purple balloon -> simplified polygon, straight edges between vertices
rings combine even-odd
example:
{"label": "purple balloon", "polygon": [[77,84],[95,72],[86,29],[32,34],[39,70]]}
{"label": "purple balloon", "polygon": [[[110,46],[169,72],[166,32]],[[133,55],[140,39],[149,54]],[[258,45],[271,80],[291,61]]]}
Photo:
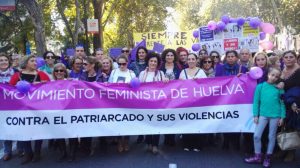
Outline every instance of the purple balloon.
{"label": "purple balloon", "polygon": [[39,68],[45,65],[45,60],[41,57],[37,57],[36,61],[37,63],[37,68]]}
{"label": "purple balloon", "polygon": [[22,93],[27,93],[29,91],[31,86],[29,82],[25,81],[19,81],[16,85],[17,90]]}
{"label": "purple balloon", "polygon": [[266,33],[264,32],[260,32],[259,37],[260,35],[260,40],[264,40],[266,37]]}
{"label": "purple balloon", "polygon": [[230,23],[237,23],[237,19],[235,18],[230,18],[229,24]]}
{"label": "purple balloon", "polygon": [[217,24],[217,28],[219,31],[223,31],[225,29],[226,25],[223,21],[219,21]]}
{"label": "purple balloon", "polygon": [[200,45],[199,43],[196,43],[192,45],[192,50],[195,51],[199,51],[201,46]]}
{"label": "purple balloon", "polygon": [[130,86],[135,89],[139,88],[140,84],[140,82],[139,78],[135,77],[136,78],[132,78],[130,82]]}
{"label": "purple balloon", "polygon": [[260,26],[261,21],[258,17],[254,17],[250,19],[249,23],[250,27],[252,27],[254,29],[258,28],[259,24]]}
{"label": "purple balloon", "polygon": [[215,30],[217,27],[217,23],[214,21],[209,21],[207,25],[208,29],[211,30]]}
{"label": "purple balloon", "polygon": [[237,21],[238,26],[243,26],[245,22],[245,19],[243,18],[238,18]]}
{"label": "purple balloon", "polygon": [[199,31],[198,30],[194,30],[193,33],[193,37],[198,38],[199,36]]}
{"label": "purple balloon", "polygon": [[262,77],[263,75],[263,70],[261,68],[257,67],[252,67],[249,72],[250,77],[253,79],[258,79]]}
{"label": "purple balloon", "polygon": [[230,17],[226,15],[224,15],[221,17],[221,21],[225,23],[225,24],[229,23],[230,19]]}

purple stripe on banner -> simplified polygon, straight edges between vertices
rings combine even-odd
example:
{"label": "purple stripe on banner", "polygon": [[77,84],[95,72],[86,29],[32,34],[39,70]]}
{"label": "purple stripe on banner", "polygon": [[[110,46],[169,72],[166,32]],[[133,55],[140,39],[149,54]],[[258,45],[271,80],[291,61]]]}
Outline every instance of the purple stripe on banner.
{"label": "purple stripe on banner", "polygon": [[152,109],[175,108],[195,107],[221,105],[234,104],[251,104],[253,101],[253,96],[256,84],[256,81],[249,78],[247,74],[240,77],[226,77],[210,78],[194,80],[183,80],[172,81],[168,83],[144,83],[137,89],[130,88],[128,84],[115,84],[75,81],[58,81],[41,84],[33,85],[29,93],[25,94],[19,93],[14,86],[0,84],[0,110],[53,110],[76,109],[117,108]]}

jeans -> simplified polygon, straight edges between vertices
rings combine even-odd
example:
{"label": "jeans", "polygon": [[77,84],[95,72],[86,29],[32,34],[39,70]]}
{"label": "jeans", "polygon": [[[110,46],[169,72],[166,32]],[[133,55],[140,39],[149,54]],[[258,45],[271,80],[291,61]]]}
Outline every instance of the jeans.
{"label": "jeans", "polygon": [[256,155],[261,153],[261,138],[264,130],[267,124],[268,122],[269,124],[269,128],[268,141],[269,139],[267,150],[267,154],[272,154],[275,145],[277,128],[278,128],[278,124],[279,118],[275,118],[260,116],[258,122],[258,123],[256,126],[254,136],[254,146]]}
{"label": "jeans", "polygon": [[[31,141],[22,141],[22,145],[24,149],[25,154],[33,154],[32,145],[31,146]],[[39,152],[41,151],[42,141],[43,140],[35,140],[34,143],[34,152]]]}
{"label": "jeans", "polygon": [[[5,140],[3,144],[4,144],[4,154],[8,154],[11,155],[12,153],[12,145],[13,141],[9,140]],[[19,151],[23,151],[20,141],[17,141],[17,150]]]}

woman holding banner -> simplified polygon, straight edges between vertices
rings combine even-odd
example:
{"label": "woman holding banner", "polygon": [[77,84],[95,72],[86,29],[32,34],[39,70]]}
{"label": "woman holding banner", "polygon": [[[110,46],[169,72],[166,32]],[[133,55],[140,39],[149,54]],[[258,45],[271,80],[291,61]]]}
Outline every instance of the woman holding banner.
{"label": "woman holding banner", "polygon": [[[62,63],[58,63],[53,66],[53,71],[52,75],[54,80],[67,80],[68,78],[68,72],[66,66]],[[67,152],[65,139],[56,139],[54,144],[58,144],[57,145],[61,153],[61,155],[58,160],[58,161],[62,161],[67,158]]]}
{"label": "woman holding banner", "polygon": [[[30,83],[35,84],[43,82],[47,82],[50,81],[50,80],[47,74],[42,71],[38,71],[37,68],[36,58],[34,55],[30,55],[32,56],[23,57],[22,62],[21,60],[20,66],[22,70],[21,71],[16,73],[12,76],[10,82],[8,82],[12,85],[16,85],[18,81],[24,80]],[[31,141],[23,141],[22,144],[23,149],[24,147],[24,152],[25,154],[24,159],[21,163],[21,164],[25,164],[31,162],[31,161],[36,162],[40,160],[41,158],[41,152],[42,140],[35,140],[35,146],[34,153],[33,153],[31,145]]]}
{"label": "woman holding banner", "polygon": [[[159,70],[160,64],[161,66],[161,61],[160,57],[157,53],[151,52],[147,54],[146,58],[147,68],[143,71],[140,73],[139,78],[141,82],[153,82],[162,81],[166,82],[169,81],[165,76],[163,72]],[[146,135],[147,150],[152,151],[153,154],[157,154],[158,152],[159,139],[160,135]]]}
{"label": "woman holding banner", "polygon": [[[207,77],[204,71],[196,66],[197,65],[197,61],[198,59],[196,54],[192,53],[190,53],[187,58],[188,68],[182,70],[180,74],[179,79],[183,80],[194,79],[207,78]],[[198,152],[202,149],[203,143],[203,136],[202,136],[198,134],[183,134],[182,137],[183,143],[183,147],[185,151],[189,151],[192,150],[196,152]]]}
{"label": "woman holding banner", "polygon": [[[16,73],[18,70],[11,67],[12,63],[10,57],[7,55],[3,53],[0,53],[0,83],[2,83],[7,84],[10,80],[14,73]],[[4,147],[4,153],[3,158],[2,156],[3,161],[7,161],[11,159],[12,155],[12,141],[8,140],[5,140],[3,145]],[[17,144],[18,152],[21,152],[20,145],[19,141]]]}
{"label": "woman holding banner", "polygon": [[[176,63],[177,61],[176,51],[172,49],[167,49],[163,51],[161,56],[162,58],[163,64],[161,67],[161,69],[164,73],[165,77],[169,79],[170,80],[176,80],[179,78],[180,70],[177,65]],[[175,134],[167,134],[169,135],[165,135],[165,137],[164,144],[170,146],[175,146],[176,142],[175,141]]]}
{"label": "woman holding banner", "polygon": [[[238,64],[238,53],[234,50],[230,50],[225,52],[225,63],[222,65],[220,65],[216,66],[216,73],[215,75],[216,77],[221,76],[227,76],[236,75],[238,76],[242,74],[247,72],[247,68],[243,66]],[[224,137],[223,146],[222,148],[227,150],[228,148],[229,150],[229,144],[231,141],[235,149],[239,150],[240,148],[240,133],[224,133],[223,135]]]}
{"label": "woman holding banner", "polygon": [[[100,63],[101,64],[94,56],[87,56],[83,61],[83,65],[84,71],[79,78],[79,80],[83,81],[92,82],[106,82],[104,78],[100,68],[101,67]],[[86,137],[84,138],[80,138],[80,146],[82,151],[87,155],[91,154],[92,150],[91,151],[92,145],[92,138],[90,137]]]}
{"label": "woman holding banner", "polygon": [[[126,54],[122,54],[117,58],[117,62],[119,66],[119,68],[115,69],[112,71],[108,81],[110,83],[130,83],[131,80],[136,77],[135,73],[127,68],[128,66],[128,58]],[[126,152],[129,151],[129,136],[122,136],[118,137],[118,150],[120,153],[124,151]]]}
{"label": "woman holding banner", "polygon": [[[136,76],[139,76],[140,72],[144,70],[145,70],[146,66],[147,66],[145,60],[146,56],[148,52],[147,48],[146,48],[142,46],[141,46],[137,48],[136,57],[136,61],[131,63],[128,68],[134,72]],[[138,144],[143,142],[144,141],[144,137],[143,135],[139,135],[136,141]]]}

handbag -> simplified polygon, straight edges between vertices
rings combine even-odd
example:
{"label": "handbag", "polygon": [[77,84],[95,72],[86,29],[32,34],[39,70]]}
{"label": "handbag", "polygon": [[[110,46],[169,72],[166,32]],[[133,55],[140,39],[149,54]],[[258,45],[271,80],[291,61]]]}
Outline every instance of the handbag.
{"label": "handbag", "polygon": [[281,132],[277,134],[277,138],[278,146],[279,146],[281,150],[291,150],[300,148],[300,133],[296,131],[290,132],[283,132],[285,131]]}

